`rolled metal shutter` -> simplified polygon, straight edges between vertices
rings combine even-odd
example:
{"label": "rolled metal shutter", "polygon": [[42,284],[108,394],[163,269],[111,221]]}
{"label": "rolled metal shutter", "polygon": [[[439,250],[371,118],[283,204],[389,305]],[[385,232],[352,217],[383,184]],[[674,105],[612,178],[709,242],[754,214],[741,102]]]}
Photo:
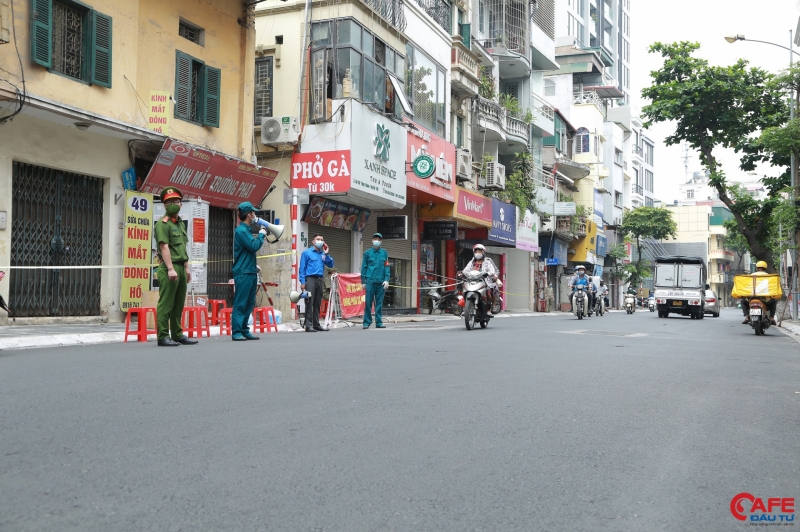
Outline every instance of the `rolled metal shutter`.
{"label": "rolled metal shutter", "polygon": [[[408,204],[401,210],[389,213],[385,213],[386,216],[400,216],[404,215],[408,217],[407,239],[403,240],[388,239],[382,241],[382,246],[387,252],[389,257],[398,259],[411,260],[412,256],[412,234],[413,204]],[[373,212],[364,229],[362,243],[364,251],[372,247],[372,236],[377,230],[377,221],[378,215]]]}
{"label": "rolled metal shutter", "polygon": [[341,273],[351,273],[352,253],[352,232],[343,230],[312,225],[309,228],[310,237],[317,233],[322,234],[329,248],[330,257],[334,260],[334,268]]}

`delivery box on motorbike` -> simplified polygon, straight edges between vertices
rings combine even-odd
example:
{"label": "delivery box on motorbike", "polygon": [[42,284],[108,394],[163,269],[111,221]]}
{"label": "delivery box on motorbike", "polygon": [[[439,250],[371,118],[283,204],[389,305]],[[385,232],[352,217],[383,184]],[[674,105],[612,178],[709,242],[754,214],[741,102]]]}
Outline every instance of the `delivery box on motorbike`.
{"label": "delivery box on motorbike", "polygon": [[747,298],[758,297],[781,298],[783,294],[780,283],[780,276],[776,274],[768,274],[766,275],[738,275],[734,277],[734,286],[731,295],[734,298]]}

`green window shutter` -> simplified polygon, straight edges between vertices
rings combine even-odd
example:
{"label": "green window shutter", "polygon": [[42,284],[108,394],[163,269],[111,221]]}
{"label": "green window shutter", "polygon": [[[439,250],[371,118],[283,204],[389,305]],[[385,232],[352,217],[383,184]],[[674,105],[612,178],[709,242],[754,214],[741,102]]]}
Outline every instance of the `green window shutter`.
{"label": "green window shutter", "polygon": [[31,0],[31,57],[33,62],[48,68],[52,68],[52,0]]}
{"label": "green window shutter", "polygon": [[204,94],[203,125],[219,128],[221,72],[219,69],[207,66],[204,67]]}
{"label": "green window shutter", "polygon": [[91,13],[91,52],[90,56],[92,65],[90,82],[104,87],[111,88],[112,76],[112,18],[93,10]]}
{"label": "green window shutter", "polygon": [[175,109],[174,114],[176,118],[180,118],[188,120],[190,116],[190,109],[192,74],[192,58],[184,53],[177,51],[176,62]]}
{"label": "green window shutter", "polygon": [[467,49],[471,49],[471,24],[460,24],[460,32],[462,39],[462,43]]}

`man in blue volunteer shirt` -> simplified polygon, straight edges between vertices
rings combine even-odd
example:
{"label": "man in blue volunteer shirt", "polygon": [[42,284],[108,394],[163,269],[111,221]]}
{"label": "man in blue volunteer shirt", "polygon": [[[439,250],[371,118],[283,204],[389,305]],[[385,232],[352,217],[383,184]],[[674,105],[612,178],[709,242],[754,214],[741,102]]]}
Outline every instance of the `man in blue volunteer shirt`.
{"label": "man in blue volunteer shirt", "polygon": [[257,275],[256,254],[263,244],[266,236],[266,230],[262,227],[257,236],[253,236],[251,232],[251,226],[256,220],[256,208],[249,202],[242,202],[238,208],[238,216],[241,223],[236,228],[234,236],[234,260],[232,272],[235,284],[235,291],[231,321],[232,341],[258,340],[259,338],[251,333],[248,326],[248,320],[253,311],[257,287]]}
{"label": "man in blue volunteer shirt", "polygon": [[387,250],[381,248],[382,240],[382,233],[374,233],[372,241],[372,247],[364,252],[361,270],[361,279],[366,291],[366,298],[363,323],[363,328],[368,329],[372,322],[372,308],[374,303],[376,328],[385,328],[382,322],[382,307],[385,291],[389,285],[390,270]]}
{"label": "man in blue volunteer shirt", "polygon": [[313,245],[302,253],[298,273],[301,291],[309,292],[311,301],[306,303],[305,332],[329,331],[320,325],[319,320],[320,307],[324,288],[323,278],[325,265],[333,269],[334,261],[328,254],[328,248],[324,241],[324,237],[320,234],[315,234],[312,240]]}

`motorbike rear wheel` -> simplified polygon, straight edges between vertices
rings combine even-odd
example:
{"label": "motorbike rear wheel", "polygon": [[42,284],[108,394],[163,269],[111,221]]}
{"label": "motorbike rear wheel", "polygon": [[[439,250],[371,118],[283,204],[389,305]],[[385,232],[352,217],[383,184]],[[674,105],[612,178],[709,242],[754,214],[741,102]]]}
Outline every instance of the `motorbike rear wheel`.
{"label": "motorbike rear wheel", "polygon": [[471,299],[466,301],[464,312],[465,323],[467,330],[472,330],[475,326],[475,316],[476,312],[475,310],[474,303]]}
{"label": "motorbike rear wheel", "polygon": [[763,326],[760,319],[752,324],[756,335],[764,335]]}
{"label": "motorbike rear wheel", "polygon": [[578,303],[578,310],[577,315],[578,313],[578,319],[581,320],[583,319],[584,312],[583,305],[581,302],[579,305]]}
{"label": "motorbike rear wheel", "polygon": [[480,321],[480,327],[483,329],[487,328],[488,324],[488,320],[482,320],[484,321]]}

